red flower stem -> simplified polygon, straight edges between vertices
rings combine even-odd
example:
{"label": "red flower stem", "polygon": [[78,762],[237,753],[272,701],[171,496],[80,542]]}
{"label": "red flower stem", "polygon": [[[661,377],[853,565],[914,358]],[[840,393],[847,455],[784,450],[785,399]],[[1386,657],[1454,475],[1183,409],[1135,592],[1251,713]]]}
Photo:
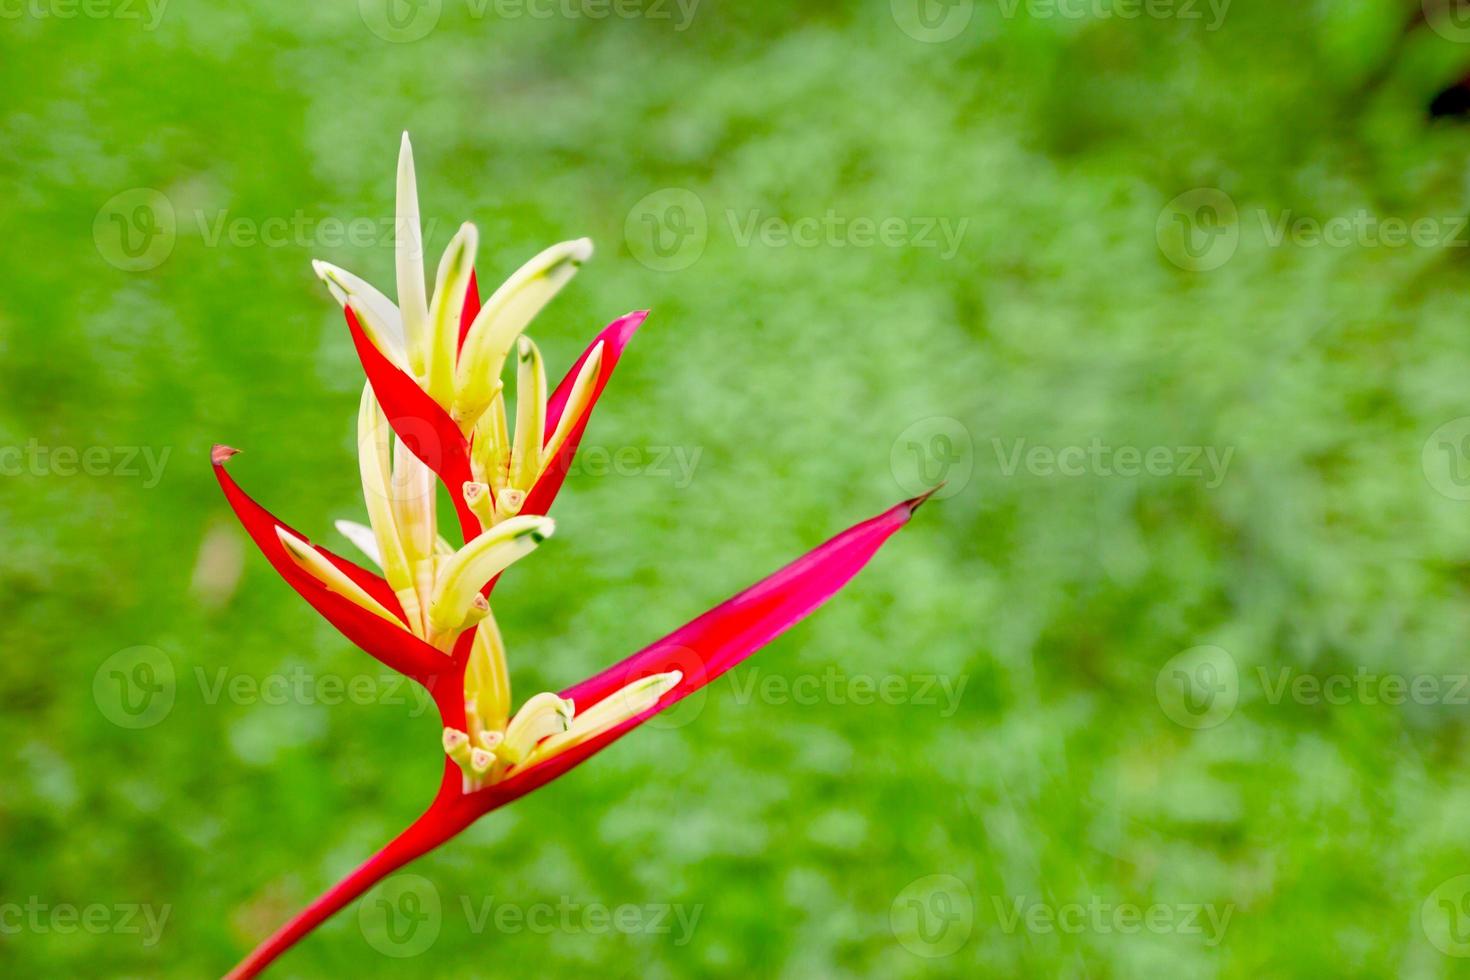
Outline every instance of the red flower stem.
{"label": "red flower stem", "polygon": [[[446,759],[445,773],[438,794],[427,810],[397,837],[263,941],[228,974],[224,980],[247,980],[257,975],[273,961],[378,882],[406,864],[450,840],[486,811],[483,806],[476,806],[462,794],[460,769]],[[463,698],[463,660],[467,660],[473,630],[461,637],[451,669],[424,684],[436,702],[444,722],[461,728],[465,725]],[[447,677],[453,682],[447,685],[439,682]]]}
{"label": "red flower stem", "polygon": [[481,811],[466,803],[460,792],[459,771],[451,765],[439,794],[423,815],[372,857],[314,901],[259,945],[226,975],[226,980],[245,980],[256,976],[281,955],[323,923],[378,882],[404,865],[443,844],[473,822]]}

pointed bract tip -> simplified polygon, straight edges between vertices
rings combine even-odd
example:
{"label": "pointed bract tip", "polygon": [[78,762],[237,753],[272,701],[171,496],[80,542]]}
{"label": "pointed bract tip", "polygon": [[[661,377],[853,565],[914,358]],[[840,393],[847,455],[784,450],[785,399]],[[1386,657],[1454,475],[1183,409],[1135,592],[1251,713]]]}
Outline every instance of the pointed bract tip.
{"label": "pointed bract tip", "polygon": [[211,454],[211,464],[217,466],[221,465],[241,451],[222,444],[216,444],[212,447]]}
{"label": "pointed bract tip", "polygon": [[935,494],[945,486],[947,481],[942,481],[926,492],[905,502],[911,515],[916,511]]}
{"label": "pointed bract tip", "polygon": [[650,314],[650,310],[636,310],[628,313],[614,321],[611,326],[617,326],[616,330],[609,333],[609,338],[613,340],[615,348],[620,349],[642,325]]}

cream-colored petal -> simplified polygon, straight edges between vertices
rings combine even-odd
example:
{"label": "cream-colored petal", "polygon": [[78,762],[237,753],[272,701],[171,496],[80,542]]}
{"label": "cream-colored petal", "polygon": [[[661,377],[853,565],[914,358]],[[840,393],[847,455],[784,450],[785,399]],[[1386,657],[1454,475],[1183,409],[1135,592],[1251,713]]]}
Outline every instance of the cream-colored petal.
{"label": "cream-colored petal", "polygon": [[504,741],[495,752],[500,758],[513,765],[524,760],[541,739],[566,731],[573,720],[574,708],[572,703],[551,692],[542,692],[529,699],[511,721],[506,730]]}
{"label": "cream-colored petal", "polygon": [[402,629],[404,624],[396,616],[359,586],[306,541],[277,526],[276,531],[278,539],[296,564],[315,578],[326,588],[379,617]]}
{"label": "cream-colored petal", "polygon": [[370,321],[381,334],[389,350],[384,351],[398,362],[406,362],[406,352],[402,319],[396,304],[365,280],[346,270],[327,262],[314,260],[312,264],[314,270],[341,304],[346,306],[348,299],[354,300],[361,309],[358,319]]}
{"label": "cream-colored petal", "polygon": [[544,469],[555,457],[577,423],[586,412],[597,380],[601,372],[603,349],[603,343],[599,341],[582,364],[552,436],[546,443],[542,451],[539,469]]}
{"label": "cream-colored petal", "polygon": [[478,234],[474,224],[464,223],[445,250],[438,269],[434,294],[429,313],[429,342],[426,387],[427,393],[448,412],[453,406],[455,394],[455,366],[458,347],[459,325],[478,245]]}
{"label": "cream-colored petal", "polygon": [[540,470],[541,451],[543,447],[546,410],[546,381],[543,361],[538,348],[529,338],[522,336],[519,341],[518,372],[516,399],[516,421],[509,468],[509,486],[528,492],[534,485]]}
{"label": "cream-colored petal", "polygon": [[409,364],[414,373],[422,376],[426,370],[428,350],[428,316],[421,221],[412,148],[406,131],[402,137],[397,176],[396,252],[396,274],[398,298]]}
{"label": "cream-colored petal", "polygon": [[513,346],[534,317],[549,303],[592,253],[592,242],[586,238],[552,245],[526,263],[486,300],[467,333],[457,367],[454,417],[467,429],[473,426],[490,404],[501,381],[501,369]]}
{"label": "cream-colored petal", "polygon": [[527,516],[511,519],[483,532],[452,556],[441,560],[437,580],[428,609],[428,622],[433,631],[444,633],[460,628],[475,598],[488,581],[518,559],[529,553],[554,532],[555,524],[549,517]]}
{"label": "cream-colored petal", "polygon": [[551,735],[532,752],[528,762],[532,764],[541,762],[577,745],[594,738],[653,707],[664,695],[678,685],[684,675],[679,671],[671,671],[642,678],[610,694],[586,711],[576,714],[566,732]]}

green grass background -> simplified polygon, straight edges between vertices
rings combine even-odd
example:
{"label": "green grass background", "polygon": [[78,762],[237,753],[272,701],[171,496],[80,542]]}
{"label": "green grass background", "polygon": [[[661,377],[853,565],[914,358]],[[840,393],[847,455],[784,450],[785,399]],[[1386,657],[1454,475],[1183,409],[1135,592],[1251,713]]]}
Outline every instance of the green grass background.
{"label": "green grass background", "polygon": [[[1452,227],[1466,212],[1470,129],[1426,118],[1428,99],[1470,66],[1470,46],[1407,24],[1413,3],[1235,1],[1216,31],[1204,20],[1060,16],[978,0],[958,37],[930,44],[906,34],[888,1],[765,5],[703,0],[690,19],[501,16],[452,0],[424,39],[390,44],[368,29],[358,3],[169,1],[160,18],[37,16],[65,0],[44,0],[0,24],[0,445],[169,451],[164,477],[21,475],[0,479],[0,903],[168,907],[161,942],[118,930],[0,929],[0,973],[13,977],[215,975],[419,813],[440,774],[435,720],[404,705],[208,698],[202,677],[378,677],[381,669],[319,620],[236,535],[206,461],[214,440],[242,448],[235,475],[283,518],[340,547],[330,521],[360,515],[352,423],[361,378],[341,317],[308,266],[322,256],[391,286],[392,245],[212,243],[199,221],[389,217],[398,133],[411,129],[433,247],[464,218],[479,223],[481,284],[492,285],[546,243],[590,234],[599,252],[533,330],[558,374],[600,325],[631,308],[653,309],[596,413],[587,444],[701,453],[689,485],[652,472],[573,476],[557,505],[558,536],[507,576],[496,596],[519,696],[569,683],[657,637],[831,534],[906,495],[901,433],[924,418],[949,418],[970,440],[951,497],[926,509],[833,604],[735,672],[740,683],[811,676],[964,680],[959,704],[775,703],[720,681],[688,724],[646,729],[408,869],[434,882],[445,911],[433,946],[405,961],[375,951],[351,908],[280,961],[278,976],[1456,976],[1464,964],[1431,944],[1422,911],[1441,883],[1470,872],[1470,706],[1306,703],[1269,697],[1261,673],[1461,678],[1470,667],[1470,505],[1438,491],[1420,455],[1439,426],[1470,414],[1470,236],[1426,246],[1271,244],[1258,216],[1431,218]],[[1226,479],[1009,471],[995,444],[1057,447],[1106,445],[1232,449]],[[731,220],[827,215],[969,222],[958,248],[741,243]],[[650,932],[473,929],[463,903],[699,907],[692,940]],[[1004,928],[1013,903],[1230,908],[1224,942],[1188,932]],[[1239,704],[1220,726],[1196,731],[1169,720],[1155,678],[1174,655],[1202,644],[1225,648],[1238,669]],[[1191,273],[1169,260],[1155,229],[1171,198],[1215,187],[1238,206],[1239,250],[1218,269]],[[630,210],[661,188],[689,189],[707,209],[707,246],[685,269],[649,269],[624,234]],[[175,247],[156,269],[118,269],[93,221],[112,196],[139,186],[161,192],[179,215]],[[115,726],[92,693],[104,661],[135,645],[157,648],[175,672],[175,705],[151,728]],[[970,933],[955,953],[927,959],[900,941],[890,915],[911,882],[939,873],[963,883]]]}

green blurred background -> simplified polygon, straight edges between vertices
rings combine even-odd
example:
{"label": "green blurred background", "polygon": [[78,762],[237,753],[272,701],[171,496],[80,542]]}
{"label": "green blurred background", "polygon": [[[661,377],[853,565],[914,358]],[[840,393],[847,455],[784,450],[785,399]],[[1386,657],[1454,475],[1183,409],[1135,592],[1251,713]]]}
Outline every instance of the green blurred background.
{"label": "green blurred background", "polygon": [[199,0],[16,0],[0,11],[0,733],[0,974],[18,977],[216,975],[420,812],[441,772],[435,719],[292,594],[235,530],[206,462],[214,440],[242,448],[235,476],[284,518],[340,549],[331,521],[361,516],[352,420],[362,379],[339,312],[308,266],[325,257],[392,289],[392,177],[400,130],[412,130],[431,247],[467,218],[481,227],[480,283],[489,288],[545,244],[589,234],[599,253],[533,328],[557,375],[614,315],[652,307],[587,433],[591,455],[558,500],[559,533],[496,592],[519,697],[580,679],[938,475],[948,490],[828,607],[682,709],[406,869],[438,914],[405,946],[353,906],[279,962],[278,976],[1449,976],[1470,973],[1470,645],[1470,287],[1466,120],[1427,111],[1470,67],[1470,25],[1394,0],[1153,4],[972,0],[765,5],[444,0],[232,4]]}

